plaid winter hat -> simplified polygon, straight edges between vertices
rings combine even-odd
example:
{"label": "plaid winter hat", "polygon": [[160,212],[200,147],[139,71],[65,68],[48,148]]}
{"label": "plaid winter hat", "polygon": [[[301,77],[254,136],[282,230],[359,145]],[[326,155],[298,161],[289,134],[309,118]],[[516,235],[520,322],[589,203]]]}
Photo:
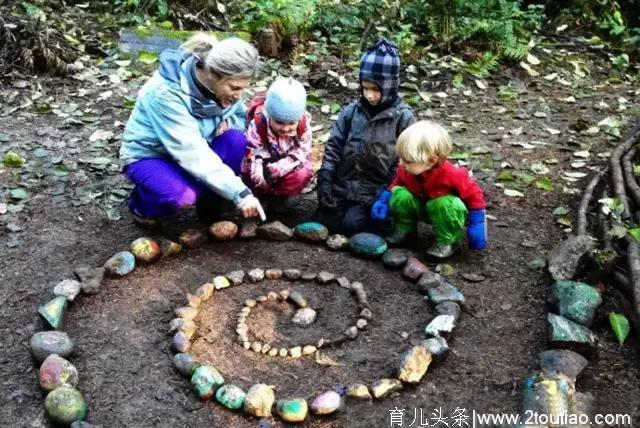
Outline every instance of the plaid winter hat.
{"label": "plaid winter hat", "polygon": [[366,50],[361,59],[359,77],[361,82],[367,80],[375,82],[380,88],[382,92],[381,105],[393,99],[397,94],[399,83],[399,76],[400,64],[398,50],[397,46],[384,38],[380,38],[375,44]]}

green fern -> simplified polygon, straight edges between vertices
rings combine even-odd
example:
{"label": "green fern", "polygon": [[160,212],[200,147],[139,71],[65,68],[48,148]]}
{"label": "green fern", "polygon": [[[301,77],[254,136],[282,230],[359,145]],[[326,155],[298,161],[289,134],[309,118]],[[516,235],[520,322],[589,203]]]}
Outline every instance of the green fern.
{"label": "green fern", "polygon": [[482,57],[476,60],[469,64],[465,67],[466,71],[479,78],[485,78],[490,76],[492,72],[498,69],[500,65],[500,57],[492,52],[485,52]]}

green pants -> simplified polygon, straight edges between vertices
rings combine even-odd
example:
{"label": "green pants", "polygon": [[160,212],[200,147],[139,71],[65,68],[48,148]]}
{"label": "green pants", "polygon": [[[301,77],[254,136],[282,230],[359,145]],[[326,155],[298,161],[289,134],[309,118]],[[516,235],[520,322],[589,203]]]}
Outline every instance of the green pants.
{"label": "green pants", "polygon": [[460,198],[452,195],[447,195],[429,200],[425,202],[414,195],[405,186],[396,186],[392,190],[389,206],[394,222],[395,231],[402,232],[412,232],[416,230],[417,221],[426,215],[426,219],[431,222],[436,235],[436,242],[443,245],[456,243],[462,240],[464,236],[464,229],[468,214],[468,210]]}

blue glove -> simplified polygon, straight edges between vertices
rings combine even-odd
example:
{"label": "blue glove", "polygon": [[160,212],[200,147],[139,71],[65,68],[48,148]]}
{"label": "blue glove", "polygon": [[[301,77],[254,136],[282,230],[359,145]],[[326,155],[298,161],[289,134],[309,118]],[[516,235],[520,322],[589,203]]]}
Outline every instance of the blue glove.
{"label": "blue glove", "polygon": [[371,211],[371,216],[373,220],[382,221],[387,220],[389,213],[389,201],[391,196],[391,192],[387,190],[384,190],[373,205]]}
{"label": "blue glove", "polygon": [[485,209],[471,209],[468,215],[469,224],[467,228],[467,235],[469,248],[473,250],[482,250],[486,248],[487,244],[487,231],[485,215]]}

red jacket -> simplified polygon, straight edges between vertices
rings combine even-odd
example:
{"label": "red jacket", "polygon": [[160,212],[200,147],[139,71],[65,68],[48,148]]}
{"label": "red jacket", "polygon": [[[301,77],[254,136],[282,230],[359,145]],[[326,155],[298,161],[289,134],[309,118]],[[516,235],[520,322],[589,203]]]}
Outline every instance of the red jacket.
{"label": "red jacket", "polygon": [[397,186],[405,186],[414,195],[422,199],[432,199],[451,194],[460,197],[468,209],[480,209],[486,207],[483,191],[476,181],[471,178],[466,168],[459,167],[446,160],[435,167],[417,176],[413,175],[406,171],[402,165],[398,165],[394,179],[388,187],[389,190]]}

